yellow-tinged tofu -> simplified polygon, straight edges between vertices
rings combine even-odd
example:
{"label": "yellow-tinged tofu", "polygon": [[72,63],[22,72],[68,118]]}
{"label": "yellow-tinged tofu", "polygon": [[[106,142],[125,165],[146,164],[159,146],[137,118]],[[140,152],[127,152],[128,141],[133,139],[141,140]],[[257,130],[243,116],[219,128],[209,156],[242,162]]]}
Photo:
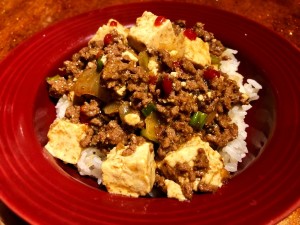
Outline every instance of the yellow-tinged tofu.
{"label": "yellow-tinged tofu", "polygon": [[208,173],[205,173],[201,180],[202,183],[213,186],[220,187],[223,185],[223,181],[228,177],[228,173],[225,169],[222,157],[217,151],[215,151],[211,148],[207,149],[205,149],[206,157],[208,158],[209,162],[209,168],[207,172]]}
{"label": "yellow-tinged tofu", "polygon": [[107,156],[107,158],[102,164],[102,175],[103,183],[107,189],[109,193],[119,194],[134,197],[143,196],[151,191],[155,180],[155,172],[156,164],[154,160],[154,154],[153,147],[152,143],[146,142],[141,145],[137,147],[135,151],[131,155],[123,156],[122,153],[129,147],[127,146],[121,149],[113,148]]}
{"label": "yellow-tinged tofu", "polygon": [[167,178],[164,182],[166,186],[167,190],[167,197],[170,198],[175,198],[179,200],[179,201],[183,201],[187,200],[183,193],[181,188],[180,185],[173,181],[168,179]]}
{"label": "yellow-tinged tofu", "polygon": [[157,56],[153,56],[149,58],[148,69],[155,75],[157,75],[160,68],[160,66],[158,62],[158,58]]}
{"label": "yellow-tinged tofu", "polygon": [[128,56],[129,58],[130,59],[135,62],[139,61],[138,60],[137,56],[138,57],[134,52],[132,52],[127,50],[122,53],[123,58],[124,56]]}
{"label": "yellow-tinged tofu", "polygon": [[[218,188],[222,186],[224,179],[228,177],[228,172],[225,170],[223,161],[221,155],[210,147],[208,142],[202,141],[200,137],[196,136],[187,142],[182,145],[177,151],[169,152],[163,160],[157,163],[157,167],[163,171],[163,167],[175,168],[177,163],[185,163],[192,168],[195,164],[197,157],[199,148],[203,149],[208,160],[208,168],[204,175],[201,179],[197,177],[194,181],[190,181],[188,176],[178,176],[178,185],[186,183],[192,183],[193,190],[196,191],[198,190],[198,185],[200,184],[211,187]],[[172,192],[178,193],[178,190],[168,190],[174,188],[179,188],[172,185],[167,185],[167,193]]]}
{"label": "yellow-tinged tofu", "polygon": [[198,36],[195,40],[191,40],[184,36],[183,32],[176,35],[172,25],[171,21],[167,19],[159,26],[155,26],[155,21],[157,16],[150,12],[145,11],[141,17],[137,18],[135,26],[131,27],[129,33],[128,38],[129,42],[136,50],[141,51],[145,50],[147,48],[150,52],[153,50],[165,50],[169,52],[172,57],[176,58],[185,57],[190,60],[196,65],[204,67],[211,64],[211,59],[209,51],[209,44],[201,40]]}
{"label": "yellow-tinged tofu", "polygon": [[[92,38],[90,41],[103,41],[106,34],[110,33],[111,31],[115,29],[120,34],[124,36],[124,41],[128,41],[126,39],[128,35],[129,29],[125,27],[116,20],[112,19],[110,19],[107,24],[104,25],[99,28],[96,33]],[[116,26],[112,26],[109,24],[113,21],[114,21],[118,24]]]}
{"label": "yellow-tinged tofu", "polygon": [[145,11],[141,17],[137,18],[135,26],[131,27],[128,37],[129,42],[133,47],[139,51],[143,51],[146,47],[151,53],[151,50],[164,50],[176,52],[177,55],[182,56],[183,52],[182,48],[183,44],[184,36],[182,35],[176,36],[176,35],[173,29],[171,21],[167,19],[159,26],[154,26],[157,16],[150,12]]}
{"label": "yellow-tinged tofu", "polygon": [[184,55],[186,58],[190,60],[195,64],[203,67],[211,64],[211,59],[209,51],[209,44],[205,42],[201,39],[197,37],[195,40],[191,40],[186,37],[184,39],[184,49],[185,47]]}
{"label": "yellow-tinged tofu", "polygon": [[75,164],[78,162],[82,149],[80,142],[86,135],[86,130],[88,129],[87,125],[83,124],[74,124],[67,120],[63,119],[56,119],[51,125],[49,131],[47,135],[49,140],[45,147],[48,152],[55,157],[60,159],[66,163]]}

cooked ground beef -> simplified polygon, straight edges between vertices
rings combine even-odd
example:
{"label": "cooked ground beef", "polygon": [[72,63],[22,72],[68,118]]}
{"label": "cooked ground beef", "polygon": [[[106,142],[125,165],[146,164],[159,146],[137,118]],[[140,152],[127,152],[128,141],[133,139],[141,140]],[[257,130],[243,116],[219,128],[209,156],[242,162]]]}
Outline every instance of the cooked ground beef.
{"label": "cooked ground beef", "polygon": [[194,25],[193,30],[194,28],[194,31],[198,34],[196,35],[204,40],[202,41],[209,42],[213,39],[214,39],[214,37],[213,33],[209,32],[204,29],[204,24],[200,22],[198,22]]}
{"label": "cooked ground beef", "polygon": [[87,47],[82,48],[79,52],[74,54],[71,61],[68,60],[64,62],[64,67],[60,69],[63,71],[66,71],[64,72],[72,77],[70,78],[77,78],[80,74],[87,66],[88,62],[90,62],[95,59],[100,49],[100,46],[99,46],[94,43],[93,43]]}
{"label": "cooked ground beef", "polygon": [[[145,139],[144,138],[140,136],[136,136],[135,134],[131,134],[130,137],[128,144],[127,143],[128,147],[122,152],[122,156],[127,156],[133,154],[137,147],[141,145],[145,142]],[[154,150],[152,149],[151,149],[152,151]]]}
{"label": "cooked ground beef", "polygon": [[69,106],[66,110],[65,117],[68,118],[71,122],[75,123],[79,123],[80,121],[80,106],[76,105],[71,105],[73,106]]}
{"label": "cooked ground beef", "polygon": [[186,27],[186,21],[184,20],[177,20],[173,22],[173,28],[175,32],[175,34],[179,35],[178,34]]}
{"label": "cooked ground beef", "polygon": [[[88,46],[73,55],[72,60],[66,61],[61,69],[63,75],[48,80],[50,95],[57,98],[72,91],[83,71],[89,69],[97,74],[97,78],[100,83],[97,90],[92,89],[94,84],[86,85],[92,91],[75,96],[74,105],[67,108],[65,117],[76,123],[84,123],[89,126],[85,139],[81,141],[82,147],[97,147],[105,152],[116,146],[130,146],[123,152],[124,156],[132,154],[138,146],[147,139],[154,141],[157,160],[163,159],[168,152],[175,151],[196,133],[205,141],[209,142],[212,148],[218,149],[223,147],[237,136],[238,132],[237,125],[233,123],[227,113],[234,105],[246,103],[235,81],[229,79],[227,75],[222,73],[211,79],[205,78],[204,74],[208,69],[213,70],[213,68],[196,68],[192,62],[185,58],[175,59],[166,51],[157,51],[147,52],[142,56],[124,42],[124,37],[113,30],[111,34],[113,38],[110,43],[96,42],[90,42]],[[208,165],[208,159],[200,148],[195,165],[192,169],[187,163],[176,164],[175,169],[166,167],[164,171],[159,171],[156,178],[156,185],[165,190],[163,180],[168,177],[176,180],[179,174],[189,178],[190,182],[182,184],[183,193],[189,199],[192,195],[192,183],[197,178],[202,176]],[[193,28],[199,37],[210,44],[210,53],[219,58],[225,48],[221,43],[214,38],[213,34],[205,31],[203,23],[197,23]],[[158,59],[158,70],[156,75],[144,66],[140,57],[153,57]],[[191,125],[191,118],[196,112],[201,112],[207,115],[207,121],[201,128]],[[178,21],[173,24],[176,33],[185,28],[185,21]],[[213,191],[215,187],[210,187],[200,183],[198,189],[204,191]],[[105,99],[97,95],[99,89],[109,91]],[[151,126],[150,136],[140,137],[141,132]],[[110,103],[111,111],[105,114],[105,109]],[[130,115],[130,122],[126,121],[125,115]],[[148,116],[153,114],[152,122]],[[153,106],[148,114],[148,107]]]}
{"label": "cooked ground beef", "polygon": [[116,120],[111,120],[108,124],[101,127],[96,137],[94,136],[98,141],[99,142],[106,145],[116,145],[120,143],[125,143],[127,139],[127,138],[126,134]]}
{"label": "cooked ground beef", "polygon": [[225,48],[221,42],[219,40],[215,39],[213,33],[209,32],[204,29],[204,24],[199,22],[195,24],[195,25],[193,28],[199,38],[203,39],[204,41],[209,43],[210,47],[210,53],[216,56],[220,56],[225,50]]}
{"label": "cooked ground beef", "polygon": [[80,145],[85,148],[86,146],[87,148],[90,144],[92,140],[92,138],[94,134],[94,130],[90,127],[89,127],[86,133],[86,137],[80,141]]}
{"label": "cooked ground beef", "polygon": [[100,109],[98,103],[98,102],[93,99],[89,102],[84,102],[84,103],[80,108],[80,113],[85,116],[91,118],[89,117],[94,117],[100,113]]}
{"label": "cooked ground beef", "polygon": [[[182,190],[184,195],[187,199],[191,199],[193,192],[193,183],[197,178],[201,178],[207,170],[209,162],[203,149],[199,149],[195,160],[195,164],[192,168],[187,162],[181,163],[176,163],[174,168],[170,167],[166,164],[161,166],[161,169],[157,169],[157,174],[156,185],[163,189],[165,185],[163,181],[166,179],[172,180],[180,184]],[[212,190],[216,187],[209,186],[205,186],[206,190]],[[199,188],[205,189],[200,184]],[[184,177],[184,182],[181,181]]]}
{"label": "cooked ground beef", "polygon": [[210,49],[210,53],[213,55],[217,56],[221,56],[221,54],[225,51],[225,47],[223,45],[220,41],[216,39],[212,39],[209,43]]}
{"label": "cooked ground beef", "polygon": [[[117,100],[128,101],[134,110],[141,110],[147,106],[150,102],[154,102],[160,118],[160,124],[157,130],[158,140],[161,144],[157,150],[160,157],[164,157],[167,152],[175,150],[179,145],[187,140],[195,130],[189,124],[191,114],[200,111],[208,114],[213,113],[217,113],[210,124],[206,124],[204,129],[200,131],[204,140],[209,141],[212,147],[217,148],[224,147],[227,143],[235,138],[237,134],[237,126],[231,123],[227,113],[233,106],[242,102],[242,97],[238,87],[234,81],[229,79],[225,73],[218,79],[207,80],[203,78],[203,69],[196,69],[190,61],[186,59],[182,59],[178,67],[174,67],[174,59],[165,51],[157,52],[162,64],[168,67],[169,72],[174,72],[174,75],[166,74],[159,75],[162,77],[167,75],[172,82],[174,91],[167,97],[162,94],[163,85],[161,80],[157,80],[155,84],[149,84],[150,77],[145,69],[141,66],[135,64],[133,60],[124,59],[121,53],[127,50],[133,52],[133,50],[121,43],[117,42],[105,47],[103,52],[107,54],[106,64],[101,74],[101,84],[112,91],[113,99]],[[105,128],[95,126],[92,122],[101,110],[98,102],[94,99],[90,100],[87,99],[80,107],[72,106],[67,109],[66,115],[71,121],[76,122],[83,120],[92,124],[94,137],[90,138],[90,145],[114,145],[121,141],[126,142],[126,135],[130,135],[131,129],[129,133],[119,122],[118,114],[113,115],[109,120],[114,119],[114,126],[110,126],[108,122],[100,122]],[[55,92],[54,96],[60,96],[69,91],[67,83],[72,83],[77,74],[78,70],[83,70],[82,64],[88,65],[86,60],[92,60],[91,62],[95,63],[95,57],[101,46],[94,44],[79,51],[73,58],[74,61],[66,63],[64,70],[67,72],[69,79],[67,80],[62,77],[57,82],[49,82],[50,87],[49,92]],[[203,26],[198,24],[197,28],[199,29]],[[118,91],[124,88],[123,92]],[[89,145],[85,141],[85,146]]]}
{"label": "cooked ground beef", "polygon": [[69,91],[70,91],[70,86],[65,78],[58,75],[52,79],[51,78],[47,80],[47,81],[49,85],[49,95],[56,98],[60,98],[61,96]]}

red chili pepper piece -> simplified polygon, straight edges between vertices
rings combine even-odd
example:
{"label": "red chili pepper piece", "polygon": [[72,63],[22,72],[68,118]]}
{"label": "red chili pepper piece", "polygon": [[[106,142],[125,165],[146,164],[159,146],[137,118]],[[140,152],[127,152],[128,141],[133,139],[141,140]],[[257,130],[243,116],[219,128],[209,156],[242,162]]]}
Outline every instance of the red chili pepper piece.
{"label": "red chili pepper piece", "polygon": [[164,94],[168,96],[172,92],[173,88],[172,85],[172,81],[168,75],[166,75],[163,77],[162,84]]}
{"label": "red chili pepper piece", "polygon": [[102,49],[100,50],[99,51],[96,55],[96,59],[100,58],[103,54],[104,54]]}
{"label": "red chili pepper piece", "polygon": [[184,34],[187,38],[191,40],[195,40],[197,36],[196,32],[192,29],[190,28],[188,28],[184,30]]}
{"label": "red chili pepper piece", "polygon": [[108,45],[112,43],[113,42],[113,38],[112,34],[106,34],[103,41],[104,41],[104,45]]}
{"label": "red chili pepper piece", "polygon": [[175,61],[171,64],[173,64],[173,68],[175,68],[173,69],[181,67],[181,63],[179,61]]}
{"label": "red chili pepper piece", "polygon": [[109,25],[112,26],[117,26],[117,22],[113,20],[114,21],[111,21]]}
{"label": "red chili pepper piece", "polygon": [[156,84],[158,79],[157,76],[153,75],[149,75],[149,82],[148,80],[149,84],[153,84],[154,86]]}
{"label": "red chili pepper piece", "polygon": [[163,24],[166,20],[166,18],[162,16],[158,16],[155,21],[154,24],[155,26],[159,26]]}
{"label": "red chili pepper piece", "polygon": [[215,78],[216,77],[220,77],[220,72],[216,70],[209,68],[207,69],[203,72],[203,75],[204,79],[209,80],[211,80]]}
{"label": "red chili pepper piece", "polygon": [[80,113],[80,118],[79,116],[80,123],[88,124],[90,120],[90,118],[84,114]]}

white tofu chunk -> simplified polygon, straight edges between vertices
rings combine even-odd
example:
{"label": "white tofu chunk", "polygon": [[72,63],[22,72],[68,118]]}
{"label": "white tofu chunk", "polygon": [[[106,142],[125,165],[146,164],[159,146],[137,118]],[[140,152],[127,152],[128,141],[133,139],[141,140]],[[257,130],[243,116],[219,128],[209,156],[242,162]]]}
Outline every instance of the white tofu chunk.
{"label": "white tofu chunk", "polygon": [[165,50],[169,52],[172,57],[177,58],[185,57],[190,60],[196,65],[204,67],[211,64],[211,60],[209,50],[209,44],[201,40],[198,36],[195,40],[191,40],[184,36],[183,32],[176,35],[172,25],[171,21],[167,19],[159,26],[155,26],[155,21],[157,16],[150,12],[145,11],[141,17],[137,18],[135,26],[131,27],[129,33],[128,38],[129,42],[136,50],[141,51],[146,49],[150,52],[153,50]]}
{"label": "white tofu chunk", "polygon": [[203,67],[211,64],[211,59],[209,51],[209,44],[205,42],[201,39],[197,37],[195,40],[191,40],[185,37],[184,40],[184,50],[185,48],[184,55],[185,57],[190,60],[195,64]]}
{"label": "white tofu chunk", "polygon": [[128,58],[135,62],[139,61],[138,60],[137,55],[133,52],[126,50],[126,51],[122,53],[122,57],[126,56],[130,57]]}
{"label": "white tofu chunk", "polygon": [[173,29],[171,21],[167,19],[159,26],[154,26],[157,16],[150,12],[145,11],[141,17],[137,18],[136,25],[130,28],[130,31],[128,36],[129,42],[133,47],[139,51],[145,50],[145,46],[151,53],[151,50],[166,50],[170,52],[175,50],[177,55],[182,55],[182,51],[183,49],[178,46],[183,46],[183,39],[184,39],[183,35],[177,36],[176,35]]}
{"label": "white tofu chunk", "polygon": [[202,183],[213,186],[220,187],[224,184],[223,183],[224,178],[226,178],[228,173],[227,172],[224,167],[224,162],[223,164],[222,156],[216,151],[210,148],[208,148],[204,150],[209,161],[209,170],[204,175],[201,181]]}
{"label": "white tofu chunk", "polygon": [[47,135],[49,140],[45,147],[48,152],[53,156],[60,159],[66,163],[75,164],[78,162],[82,149],[80,142],[86,135],[87,125],[83,124],[74,124],[67,120],[61,119],[56,119],[51,125],[49,131]]}
{"label": "white tofu chunk", "polygon": [[167,197],[170,198],[175,198],[179,200],[179,201],[183,201],[187,200],[182,191],[180,185],[173,181],[168,179],[167,178],[164,182],[166,186],[167,190]]}
{"label": "white tofu chunk", "polygon": [[[225,178],[227,178],[228,172],[224,168],[224,164],[221,156],[218,152],[213,150],[209,145],[209,143],[201,140],[197,135],[187,142],[182,145],[177,151],[169,152],[165,158],[160,162],[157,165],[158,168],[163,170],[162,166],[166,166],[170,168],[175,168],[177,163],[186,163],[189,167],[193,168],[196,162],[199,149],[203,149],[208,160],[209,161],[207,170],[201,179],[196,177],[195,181],[190,181],[188,176],[177,176],[179,186],[185,183],[192,183],[193,189],[194,191],[198,191],[198,185],[200,184],[214,188],[218,188],[222,186]],[[182,201],[182,196],[179,194],[178,187],[173,184],[166,184],[167,188],[167,193],[178,193],[171,195],[178,199]]]}
{"label": "white tofu chunk", "polygon": [[160,66],[158,62],[158,57],[156,56],[151,57],[149,58],[148,69],[155,75],[157,75],[160,68]]}
{"label": "white tofu chunk", "polygon": [[141,145],[137,147],[135,151],[131,155],[123,156],[122,153],[129,147],[125,147],[121,149],[113,148],[107,156],[107,158],[102,164],[102,174],[103,183],[107,189],[109,193],[119,194],[134,197],[143,196],[151,191],[155,180],[155,172],[156,164],[154,160],[154,153],[152,143],[146,142]]}

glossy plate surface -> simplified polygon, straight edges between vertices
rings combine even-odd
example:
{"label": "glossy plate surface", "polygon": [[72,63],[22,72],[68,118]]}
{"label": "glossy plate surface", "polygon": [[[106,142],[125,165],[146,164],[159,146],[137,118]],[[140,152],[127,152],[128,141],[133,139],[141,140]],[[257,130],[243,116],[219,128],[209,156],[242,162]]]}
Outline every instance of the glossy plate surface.
{"label": "glossy plate surface", "polygon": [[[157,3],[153,2],[125,5],[96,10],[59,23],[39,33],[15,49],[0,65],[0,176],[1,198],[10,208],[30,223],[47,224],[117,224],[169,224],[174,222],[184,224],[191,223],[200,224],[271,224],[277,222],[300,205],[300,162],[300,121],[300,78],[299,74],[300,52],[289,43],[272,32],[253,22],[233,14],[202,6],[179,3]],[[85,45],[97,28],[113,17],[125,25],[132,25],[145,9],[173,20],[185,18],[190,26],[199,21],[205,23],[205,28],[210,31],[228,47],[239,50],[237,57],[241,61],[240,72],[247,78],[254,78],[265,88],[260,93],[261,98],[255,102],[247,117],[249,125],[247,139],[249,154],[240,167],[240,172],[227,184],[214,194],[198,194],[189,202],[180,202],[176,200],[163,198],[141,198],[137,199],[111,195],[96,187],[95,181],[79,177],[73,169],[59,163],[43,150],[43,146],[46,142],[46,133],[55,116],[54,106],[48,97],[44,77],[53,75],[65,59]]]}

